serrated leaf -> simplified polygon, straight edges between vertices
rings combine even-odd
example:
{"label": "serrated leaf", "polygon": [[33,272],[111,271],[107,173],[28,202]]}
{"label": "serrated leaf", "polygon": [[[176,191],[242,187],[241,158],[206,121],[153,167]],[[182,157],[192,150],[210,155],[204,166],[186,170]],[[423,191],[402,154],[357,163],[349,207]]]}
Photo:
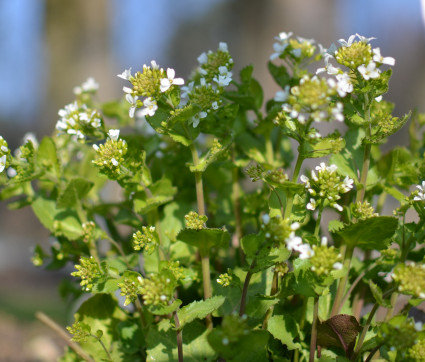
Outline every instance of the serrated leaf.
{"label": "serrated leaf", "polygon": [[68,182],[64,189],[59,196],[57,202],[57,208],[65,208],[74,206],[78,201],[88,194],[94,184],[91,182],[81,178],[74,178]]}
{"label": "serrated leaf", "polygon": [[373,217],[365,220],[361,220],[354,224],[345,227],[341,230],[337,231],[337,234],[343,238],[346,244],[366,250],[381,250],[387,248],[391,240],[390,239],[394,234],[398,225],[398,221],[396,218],[387,216],[381,216],[379,217]]}
{"label": "serrated leaf", "polygon": [[137,320],[131,320],[118,323],[117,328],[121,344],[121,347],[125,353],[134,354],[140,351],[144,347],[145,343],[144,336],[142,331],[139,325]]}
{"label": "serrated leaf", "polygon": [[268,65],[268,69],[273,78],[278,85],[284,89],[286,87],[285,86],[289,85],[291,78],[285,66],[277,66],[269,60]]}
{"label": "serrated leaf", "polygon": [[41,141],[36,154],[36,162],[38,167],[43,170],[46,169],[51,169],[57,176],[59,173],[60,166],[59,161],[57,155],[56,145],[53,140],[53,139],[49,137],[45,137]]}
{"label": "serrated leaf", "polygon": [[267,325],[267,329],[273,336],[275,338],[281,341],[282,343],[287,346],[288,350],[292,350],[296,349],[301,348],[299,343],[293,341],[299,336],[300,332],[299,327],[294,318],[287,314],[282,315],[275,315],[270,318]]}
{"label": "serrated leaf", "polygon": [[196,319],[201,319],[205,318],[209,314],[210,314],[222,305],[225,301],[225,297],[221,296],[214,296],[214,297],[201,301],[195,301],[185,306],[178,311],[178,316],[180,324],[180,330],[187,324],[191,322]]}
{"label": "serrated leaf", "polygon": [[[146,342],[147,346],[147,361],[178,361],[176,335],[176,331],[173,329],[169,320],[165,319],[150,329]],[[217,360],[216,354],[207,341],[208,331],[205,326],[197,321],[193,321],[185,330],[183,334],[183,340],[184,362],[213,361]]]}
{"label": "serrated leaf", "polygon": [[368,283],[371,290],[373,296],[376,302],[380,305],[386,308],[391,308],[391,304],[390,301],[383,299],[383,295],[382,291],[378,285],[374,283],[370,279]]}
{"label": "serrated leaf", "polygon": [[179,299],[175,299],[172,304],[168,305],[153,305],[149,306],[149,312],[150,312],[155,315],[167,315],[172,313],[177,310],[182,303],[183,302]]}

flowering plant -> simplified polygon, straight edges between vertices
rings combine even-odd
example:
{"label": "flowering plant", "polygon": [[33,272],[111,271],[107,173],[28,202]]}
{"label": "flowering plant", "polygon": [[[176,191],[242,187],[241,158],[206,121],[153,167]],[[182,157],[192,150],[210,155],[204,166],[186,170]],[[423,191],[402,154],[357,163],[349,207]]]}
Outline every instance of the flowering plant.
{"label": "flowering plant", "polygon": [[[199,65],[188,79],[178,78],[172,68],[165,70],[153,61],[134,74],[131,68],[118,75],[125,83],[123,100],[99,104],[95,94],[99,86],[92,78],[73,90],[77,100],[60,110],[55,134],[40,141],[30,136],[14,154],[4,139],[0,138],[0,199],[10,201],[10,208],[30,206],[42,224],[51,232],[53,242],[49,251],[36,245],[32,261],[37,266],[55,270],[73,263],[72,282],[64,290],[67,298],[84,299],[68,329],[73,338],[61,361],[170,361],[316,361],[368,361],[379,354],[385,361],[423,361],[425,354],[425,333],[421,323],[409,317],[409,312],[425,300],[425,176],[423,115],[392,116],[393,105],[381,98],[387,92],[394,59],[382,56],[379,48],[372,48],[373,39],[356,34],[327,49],[314,41],[281,32],[267,67],[280,89],[273,99],[264,102],[262,86],[254,79],[251,65],[242,69],[237,78],[232,74],[233,60],[225,43],[198,57]],[[383,153],[379,148],[409,120],[410,145]],[[411,297],[398,314],[393,311],[400,295]],[[315,126],[326,121],[330,133],[321,135]],[[302,174],[307,159],[318,165]],[[385,317],[376,319],[377,309],[385,310]],[[396,206],[393,212],[387,212],[387,204]],[[52,326],[53,322],[45,315],[41,318]],[[297,152],[291,151],[291,142],[297,144]]]}

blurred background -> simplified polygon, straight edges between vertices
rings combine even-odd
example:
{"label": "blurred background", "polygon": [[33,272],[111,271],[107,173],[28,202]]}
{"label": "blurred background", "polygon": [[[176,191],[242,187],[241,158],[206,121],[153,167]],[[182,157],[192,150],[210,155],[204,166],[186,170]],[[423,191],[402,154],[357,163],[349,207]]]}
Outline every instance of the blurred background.
{"label": "blurred background", "polygon": [[[135,72],[154,59],[162,68],[173,67],[178,77],[186,77],[197,64],[196,58],[204,51],[217,49],[219,41],[227,42],[235,63],[234,75],[247,64],[254,64],[254,75],[264,87],[266,98],[271,98],[278,89],[267,72],[266,64],[273,50],[274,36],[283,31],[308,38],[313,38],[327,47],[341,38],[346,39],[355,32],[368,37],[376,37],[372,44],[380,47],[383,56],[393,56],[396,60],[388,100],[396,102],[396,115],[401,115],[414,108],[425,112],[425,10],[421,0],[147,0],[0,0],[0,133],[8,142],[11,149],[18,147],[24,134],[32,131],[39,139],[53,131],[59,109],[74,100],[72,89],[92,75],[100,85],[99,100],[106,101],[121,97],[123,82],[115,76],[131,66]],[[49,235],[32,215],[29,209],[10,211],[4,205],[0,206],[0,361],[54,361],[63,349],[63,344],[46,328],[34,320],[34,311],[42,310],[63,325],[70,320],[58,295],[57,287],[61,276],[34,268],[30,260],[35,243],[45,244],[49,242]],[[403,134],[392,139],[393,144],[401,144],[407,140]]]}

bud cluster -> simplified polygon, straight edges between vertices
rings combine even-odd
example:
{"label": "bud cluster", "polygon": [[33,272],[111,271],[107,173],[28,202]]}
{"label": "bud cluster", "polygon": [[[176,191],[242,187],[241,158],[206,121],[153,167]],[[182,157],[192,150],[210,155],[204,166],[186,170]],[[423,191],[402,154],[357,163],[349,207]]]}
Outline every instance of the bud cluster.
{"label": "bud cluster", "polygon": [[93,221],[90,221],[82,224],[83,232],[83,241],[86,243],[90,244],[95,240],[95,236],[94,233],[96,225]]}
{"label": "bud cluster", "polygon": [[136,301],[139,287],[139,283],[137,283],[133,280],[128,278],[124,278],[123,282],[118,283],[118,286],[121,290],[120,295],[126,297],[124,304],[124,306],[126,306]]}
{"label": "bud cluster", "polygon": [[175,283],[174,277],[171,272],[164,271],[159,274],[155,274],[151,275],[149,279],[147,278],[137,277],[140,284],[139,292],[141,293],[144,301],[144,304],[149,305],[167,305],[172,300],[174,291]]}
{"label": "bud cluster", "polygon": [[84,287],[85,291],[90,291],[93,287],[96,280],[101,277],[101,272],[98,264],[92,256],[88,257],[90,258],[84,257],[80,257],[80,264],[75,266],[76,272],[71,273],[72,276],[81,278],[80,286]]}
{"label": "bud cluster", "polygon": [[199,214],[193,211],[190,211],[189,214],[185,215],[185,226],[187,229],[191,229],[200,230],[204,228],[205,224],[208,219],[207,216],[203,215],[197,215]]}
{"label": "bud cluster", "polygon": [[399,291],[404,294],[408,294],[418,298],[425,299],[425,264],[418,265],[414,263],[408,265],[402,264],[398,265],[394,270],[392,274],[392,279],[399,285],[398,288]]}
{"label": "bud cluster", "polygon": [[353,180],[347,176],[342,180],[340,176],[336,173],[337,167],[336,165],[327,166],[322,161],[321,165],[316,167],[317,175],[314,170],[311,173],[311,179],[303,175],[299,178],[304,184],[309,193],[312,197],[307,205],[307,209],[315,210],[318,202],[325,204],[327,203],[339,211],[344,209],[336,202],[342,197],[339,195],[350,191],[353,187]]}
{"label": "bud cluster", "polygon": [[372,207],[368,201],[361,202],[359,201],[352,205],[352,215],[355,219],[360,220],[365,220],[369,218],[379,216],[379,214],[374,212],[374,208]]}
{"label": "bud cluster", "polygon": [[342,102],[333,103],[333,99],[338,95],[338,84],[332,79],[326,79],[315,76],[311,77],[306,74],[300,81],[299,85],[291,87],[287,103],[282,104],[282,110],[274,121],[275,124],[280,124],[288,116],[293,119],[295,119],[301,124],[305,124],[310,120],[318,122],[338,120],[336,121],[344,122],[343,107]]}
{"label": "bud cluster", "polygon": [[86,343],[89,337],[91,337],[91,328],[88,324],[81,322],[77,321],[79,322],[76,322],[71,326],[66,327],[69,333],[73,335],[72,340],[72,341],[80,343]]}
{"label": "bud cluster", "polygon": [[109,136],[104,144],[98,145],[94,144],[93,147],[97,153],[96,158],[93,162],[95,164],[103,171],[107,173],[112,176],[117,176],[120,172],[120,164],[124,161],[124,157],[127,152],[127,144],[125,140],[119,139],[119,135],[120,131],[111,129],[108,133],[108,137]]}
{"label": "bud cluster", "polygon": [[311,270],[315,272],[319,276],[326,276],[330,274],[334,270],[338,270],[342,268],[341,260],[342,260],[341,254],[332,246],[327,246],[327,238],[323,236],[321,245],[319,246],[314,245],[313,248],[314,253],[310,260],[312,266]]}
{"label": "bud cluster", "polygon": [[60,135],[64,133],[73,136],[78,140],[82,140],[89,136],[94,135],[97,129],[99,129],[102,125],[101,115],[95,110],[90,109],[84,104],[80,104],[76,101],[67,105],[62,109],[58,113],[61,118],[56,122],[56,127]]}
{"label": "bud cluster", "polygon": [[143,226],[141,232],[140,230],[133,234],[133,246],[134,250],[138,251],[142,249],[149,255],[153,253],[157,248],[159,244],[159,240],[158,235],[154,226],[147,227]]}
{"label": "bud cluster", "polygon": [[[270,61],[279,58],[284,59],[288,57],[294,62],[300,62],[304,60],[312,57],[315,53],[317,47],[313,39],[307,39],[297,36],[294,38],[292,37],[293,33],[291,32],[287,33],[282,31],[275,39],[278,41],[273,44],[274,53],[270,57]],[[322,47],[319,43],[319,48],[322,53]]]}
{"label": "bud cluster", "polygon": [[7,142],[6,141],[1,135],[0,138],[0,174],[4,170],[7,164],[7,157],[10,153]]}

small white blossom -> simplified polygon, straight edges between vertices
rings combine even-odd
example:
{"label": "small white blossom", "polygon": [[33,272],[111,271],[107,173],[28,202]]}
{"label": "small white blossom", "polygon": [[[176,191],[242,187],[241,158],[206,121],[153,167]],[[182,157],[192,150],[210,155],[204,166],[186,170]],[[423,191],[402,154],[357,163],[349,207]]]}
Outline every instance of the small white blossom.
{"label": "small white blossom", "polygon": [[383,57],[380,52],[380,48],[374,48],[373,51],[373,61],[376,61],[374,62],[384,64],[388,65],[393,66],[395,65],[395,59],[392,57]]}
{"label": "small white blossom", "polygon": [[204,51],[197,59],[200,65],[201,63],[201,65],[207,63],[208,59],[208,56]]}
{"label": "small white blossom", "polygon": [[376,68],[376,63],[372,61],[366,66],[365,65],[361,65],[357,68],[365,80],[374,79],[379,78],[380,74],[380,70]]}
{"label": "small white blossom", "polygon": [[139,113],[139,115],[144,116],[142,117],[149,116],[153,116],[158,108],[157,103],[157,102],[150,97],[148,98],[146,98],[143,103],[145,107],[146,108],[141,109]]}
{"label": "small white blossom", "polygon": [[111,162],[114,166],[118,166],[118,162],[114,157],[113,159],[112,157]]}
{"label": "small white blossom", "polygon": [[288,99],[290,91],[290,88],[288,84],[287,86],[285,86],[284,90],[277,91],[275,94],[274,100],[277,102],[284,102]]}
{"label": "small white blossom", "polygon": [[132,118],[134,117],[134,115],[137,105],[138,96],[133,96],[130,94],[126,94],[126,99],[131,106],[129,110],[129,117]]}
{"label": "small white blossom", "polygon": [[381,102],[383,98],[382,95],[375,98],[376,103],[377,102]]}
{"label": "small white blossom", "polygon": [[99,89],[99,85],[95,80],[93,77],[89,77],[82,85],[81,87],[84,93],[85,92],[94,92],[98,90]]}
{"label": "small white blossom", "polygon": [[153,61],[152,59],[151,64],[151,68],[155,70],[159,69],[159,66],[154,59]]}
{"label": "small white blossom", "polygon": [[218,49],[223,52],[228,52],[228,46],[226,42],[221,42],[219,43],[219,47]]}
{"label": "small white blossom", "polygon": [[323,246],[327,246],[328,242],[328,240],[326,236],[323,236],[321,239],[321,245]]}
{"label": "small white blossom", "polygon": [[299,246],[297,250],[300,254],[299,253],[299,258],[302,259],[302,260],[311,258],[314,254],[314,252],[310,245],[308,244],[303,244]]}
{"label": "small white blossom", "polygon": [[337,270],[341,270],[343,268],[343,264],[339,262],[337,262],[333,264],[333,269]]}
{"label": "small white blossom", "polygon": [[346,176],[343,181],[343,191],[346,192],[350,191],[353,187],[353,185],[354,181],[347,176]]}
{"label": "small white blossom", "polygon": [[125,79],[123,80],[128,80],[132,77],[131,72],[131,68],[132,70],[131,66],[130,68],[123,71],[123,73],[116,75],[120,78]]}
{"label": "small white blossom", "polygon": [[110,129],[108,133],[108,137],[109,136],[111,140],[116,141],[117,141],[119,137],[120,131],[119,129]]}
{"label": "small white blossom", "polygon": [[422,181],[422,187],[421,185],[417,185],[416,187],[419,191],[417,195],[417,196],[414,197],[414,201],[425,201],[425,181]]}
{"label": "small white blossom", "polygon": [[285,241],[287,248],[287,249],[292,251],[293,250],[298,251],[299,247],[302,245],[302,241],[301,237],[297,236],[296,236],[294,232],[291,232],[291,233],[287,239]]}
{"label": "small white blossom", "polygon": [[417,332],[421,332],[423,327],[423,322],[419,321],[415,323],[414,327]]}
{"label": "small white blossom", "polygon": [[93,149],[97,152],[99,150],[99,146],[95,144],[93,144]]}
{"label": "small white blossom", "polygon": [[4,156],[0,157],[0,173],[3,172],[4,168],[5,170],[6,162],[6,155],[2,155]]}
{"label": "small white blossom", "polygon": [[173,84],[177,85],[181,85],[185,84],[183,78],[175,78],[175,70],[171,68],[167,68],[167,78],[165,78],[161,79],[161,81],[160,88],[161,92],[166,92]]}
{"label": "small white blossom", "polygon": [[218,77],[216,76],[212,79],[216,82],[217,82],[220,87],[225,87],[229,85],[232,80],[232,73],[228,71],[228,70],[226,66],[220,66],[219,69],[219,73]]}
{"label": "small white blossom", "polygon": [[353,85],[351,82],[350,76],[346,73],[341,73],[343,74],[338,74],[336,75],[337,83],[337,91],[340,96],[344,98],[347,93],[351,93],[353,90]]}
{"label": "small white blossom", "polygon": [[348,40],[349,41],[347,41],[343,39],[339,39],[338,41],[342,46],[349,47],[351,46],[356,36],[357,35],[351,35]]}
{"label": "small white blossom", "polygon": [[273,44],[273,48],[275,52],[270,56],[270,60],[272,60],[278,58],[284,51],[287,48],[288,44],[288,39],[292,36],[292,32],[287,33],[285,32],[281,32],[278,37],[274,38],[279,41]]}
{"label": "small white blossom", "polygon": [[317,205],[316,200],[312,198],[310,198],[310,202],[307,204],[306,208],[313,211],[316,209]]}
{"label": "small white blossom", "polygon": [[16,176],[17,175],[17,171],[14,168],[10,167],[7,170],[7,174],[9,178],[12,178]]}

